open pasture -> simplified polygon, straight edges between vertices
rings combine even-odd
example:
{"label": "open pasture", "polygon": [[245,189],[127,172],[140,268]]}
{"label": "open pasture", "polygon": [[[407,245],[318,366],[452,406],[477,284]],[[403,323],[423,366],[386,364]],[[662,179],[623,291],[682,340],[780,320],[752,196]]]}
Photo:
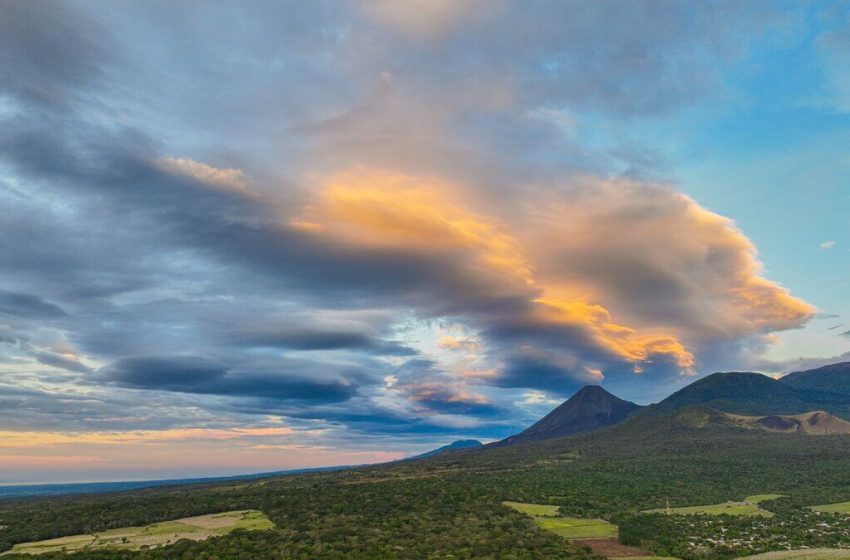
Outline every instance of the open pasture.
{"label": "open pasture", "polygon": [[850,514],[850,502],[840,502],[838,503],[826,504],[811,506],[810,507],[811,510],[827,513],[839,513]]}
{"label": "open pasture", "polygon": [[729,501],[716,504],[670,508],[661,508],[646,510],[642,513],[668,513],[676,515],[717,515],[750,516],[773,517],[773,513],[760,508],[758,504],[762,502],[784,497],[780,494],[759,494],[757,495],[748,496],[742,501]]}
{"label": "open pasture", "polygon": [[138,550],[145,546],[152,548],[185,539],[199,541],[229,533],[235,529],[254,530],[266,530],[274,527],[273,523],[260,511],[252,510],[243,510],[204,515],[157,523],[139,527],[130,527],[115,529],[94,534],[76,535],[40,541],[17,544],[5,554],[41,554],[51,552],[77,552],[87,550],[110,549]]}
{"label": "open pasture", "polygon": [[502,504],[532,517],[552,517],[559,516],[559,506],[555,505],[523,503],[510,501],[506,501]]}
{"label": "open pasture", "polygon": [[568,539],[599,538],[615,538],[617,534],[617,526],[601,519],[589,519],[559,516],[557,506],[542,504],[533,504],[513,502],[503,502],[503,504],[534,518],[539,527]]}

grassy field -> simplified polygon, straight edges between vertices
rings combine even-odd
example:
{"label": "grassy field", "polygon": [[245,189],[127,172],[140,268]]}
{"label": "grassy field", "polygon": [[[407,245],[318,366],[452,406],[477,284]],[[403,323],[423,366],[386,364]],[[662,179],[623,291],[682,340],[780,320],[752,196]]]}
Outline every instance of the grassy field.
{"label": "grassy field", "polygon": [[559,516],[559,506],[555,505],[525,503],[506,501],[502,504],[532,517],[541,517],[548,516],[552,517]]}
{"label": "grassy field", "polygon": [[510,507],[534,518],[536,522],[541,528],[568,539],[597,538],[612,538],[617,536],[617,526],[601,519],[588,519],[559,516],[558,511],[558,506],[512,502],[503,502],[503,505]]}
{"label": "grassy field", "polygon": [[600,519],[586,519],[567,517],[560,517],[556,518],[534,518],[540,527],[567,539],[588,538],[613,538],[617,536],[617,526]]}
{"label": "grassy field", "polygon": [[810,509],[817,511],[828,513],[841,513],[850,514],[850,502],[841,502],[837,503],[827,504],[812,506],[810,506]]}
{"label": "grassy field", "polygon": [[5,554],[40,554],[50,552],[76,552],[86,550],[110,549],[139,550],[142,546],[155,547],[185,539],[198,541],[226,534],[236,529],[255,530],[264,530],[273,528],[273,523],[261,512],[254,510],[244,510],[190,517],[138,527],[129,527],[106,531],[96,534],[77,535],[41,541],[17,544]]}
{"label": "grassy field", "polygon": [[777,499],[786,496],[783,494],[759,494],[757,495],[747,496],[744,500],[744,502],[758,504],[762,502]]}
{"label": "grassy field", "polygon": [[[670,508],[669,513],[677,515],[695,515],[699,514],[710,515],[757,516],[768,517],[772,517],[774,513],[761,509],[758,505],[759,503],[783,497],[781,494],[759,494],[757,495],[748,496],[742,501],[729,501],[717,504],[698,506],[690,506],[674,508]],[[665,508],[657,508],[659,509],[645,510],[644,513],[665,513],[669,510]]]}
{"label": "grassy field", "polygon": [[850,559],[850,549],[808,549],[804,550],[778,551],[760,554],[746,557],[740,560],[820,560],[843,559]]}

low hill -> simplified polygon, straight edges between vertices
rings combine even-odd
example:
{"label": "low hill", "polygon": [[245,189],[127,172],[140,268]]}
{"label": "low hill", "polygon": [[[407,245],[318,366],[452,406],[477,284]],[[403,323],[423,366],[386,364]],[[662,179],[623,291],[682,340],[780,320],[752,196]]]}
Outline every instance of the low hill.
{"label": "low hill", "polygon": [[484,444],[477,440],[458,440],[451,443],[418,455],[417,455],[403,459],[404,461],[420,459],[436,456],[447,452],[465,449],[470,449],[480,447]]}
{"label": "low hill", "polygon": [[827,435],[850,434],[850,422],[843,420],[823,411],[813,411],[796,415],[780,415],[752,416],[728,413],[704,407],[688,407],[677,412],[675,416],[676,420],[688,426],[702,429],[721,426],[788,434],[793,433],[807,435]]}
{"label": "low hill", "polygon": [[620,422],[642,407],[634,403],[618,398],[601,387],[588,385],[584,387],[574,395],[540,420],[522,432],[498,442],[497,446],[525,443],[544,440],[587,432],[612,425]]}
{"label": "low hill", "polygon": [[812,390],[838,394],[850,397],[850,362],[843,362],[805,371],[794,372],[782,377],[779,381],[785,385],[793,387],[797,389]]}

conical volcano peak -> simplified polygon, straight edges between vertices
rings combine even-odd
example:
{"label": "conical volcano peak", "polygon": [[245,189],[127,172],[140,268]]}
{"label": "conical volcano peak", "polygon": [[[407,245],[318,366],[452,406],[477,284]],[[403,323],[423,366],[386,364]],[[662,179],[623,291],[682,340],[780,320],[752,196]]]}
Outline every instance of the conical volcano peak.
{"label": "conical volcano peak", "polygon": [[621,399],[617,397],[598,385],[586,385],[571,397],[539,421],[521,433],[503,440],[502,444],[509,444],[542,440],[585,432],[608,426],[619,422],[640,408],[637,404]]}

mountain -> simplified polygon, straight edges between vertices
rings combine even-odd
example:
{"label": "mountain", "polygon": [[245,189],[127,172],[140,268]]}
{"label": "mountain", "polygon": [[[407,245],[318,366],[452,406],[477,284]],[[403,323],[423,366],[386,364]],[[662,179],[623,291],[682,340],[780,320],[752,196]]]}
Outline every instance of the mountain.
{"label": "mountain", "polygon": [[403,459],[404,461],[420,459],[431,457],[452,451],[475,448],[483,446],[481,442],[477,440],[458,440],[448,444],[424,453]]}
{"label": "mountain", "polygon": [[782,377],[779,381],[784,384],[799,389],[814,390],[850,396],[850,362],[843,362],[805,371],[794,372]]}
{"label": "mountain", "polygon": [[538,441],[587,432],[615,424],[623,420],[642,407],[634,403],[618,398],[599,386],[587,385],[574,395],[540,420],[522,432],[505,439],[495,444],[499,446]]}
{"label": "mountain", "polygon": [[[815,410],[823,410],[845,418],[850,418],[850,392],[847,396],[814,388],[797,387],[788,382],[781,382],[761,374],[748,372],[723,372],[710,375],[691,384],[671,395],[659,403],[648,408],[648,413],[654,412],[669,413],[691,406],[703,406],[713,408],[724,412],[751,415],[801,414]],[[821,377],[816,373],[806,381],[812,384]],[[822,386],[827,386],[829,382],[817,383]],[[802,372],[809,375],[814,372]]]}
{"label": "mountain", "polygon": [[790,412],[803,412],[807,410],[795,410],[805,403],[799,392],[792,387],[780,383],[762,374],[746,372],[723,372],[713,374],[696,381],[676,392],[651,408],[657,411],[672,412],[690,406],[700,405],[728,412],[767,414]]}
{"label": "mountain", "polygon": [[740,428],[785,433],[823,434],[828,433],[850,433],[850,425],[844,420],[850,420],[850,363],[841,363],[806,371],[793,373],[779,380],[754,372],[722,372],[709,375],[692,383],[656,404],[645,407],[620,399],[598,386],[587,386],[525,431],[487,447],[497,447],[544,440],[587,432],[616,424],[632,416],[624,429],[655,429],[650,417],[675,415],[692,408],[684,416],[686,425],[696,417],[709,426]]}

